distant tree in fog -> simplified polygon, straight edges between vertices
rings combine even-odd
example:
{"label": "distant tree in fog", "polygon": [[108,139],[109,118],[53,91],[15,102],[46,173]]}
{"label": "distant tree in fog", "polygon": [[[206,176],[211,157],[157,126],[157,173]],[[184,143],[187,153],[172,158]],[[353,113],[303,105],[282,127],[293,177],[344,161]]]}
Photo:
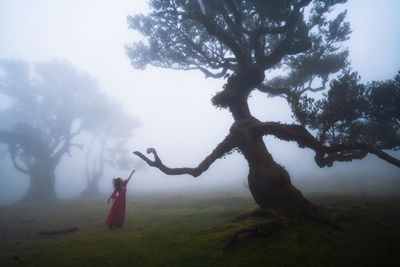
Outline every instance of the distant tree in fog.
{"label": "distant tree in fog", "polygon": [[[262,209],[277,209],[288,216],[297,215],[320,218],[318,209],[303,197],[300,191],[293,186],[288,172],[274,161],[263,140],[264,136],[272,135],[282,140],[296,142],[300,148],[309,148],[315,151],[315,161],[319,167],[330,166],[336,161],[347,161],[364,158],[369,152],[399,167],[400,161],[386,153],[385,149],[393,150],[399,148],[398,114],[396,120],[388,120],[394,113],[393,108],[398,108],[398,100],[388,101],[391,105],[383,110],[379,101],[386,99],[375,95],[382,91],[373,88],[377,86],[392,88],[391,83],[377,83],[366,86],[358,84],[357,75],[349,71],[348,50],[341,45],[351,34],[349,23],[345,21],[346,11],[335,15],[331,13],[335,5],[345,3],[346,0],[327,0],[315,1],[307,0],[285,1],[264,0],[246,1],[240,0],[218,1],[211,0],[187,1],[151,0],[149,4],[152,11],[147,15],[128,16],[128,25],[147,39],[126,47],[133,68],[144,69],[147,65],[178,70],[197,70],[203,72],[207,78],[225,78],[226,82],[221,91],[211,98],[214,107],[230,110],[234,121],[226,138],[195,168],[169,168],[162,163],[154,148],[150,148],[146,151],[153,154],[155,159],[151,160],[139,152],[133,152],[152,166],[169,175],[189,174],[196,177],[202,174],[216,160],[235,151],[242,153],[249,165],[248,186],[256,202]],[[300,124],[284,124],[279,122],[261,121],[252,115],[248,103],[249,96],[256,90],[270,97],[285,98],[292,109],[294,119]],[[325,91],[331,88],[322,100],[316,101],[305,94]],[[333,75],[343,72],[332,82]],[[389,131],[380,136],[386,127]]]}
{"label": "distant tree in fog", "polygon": [[133,130],[139,126],[138,120],[132,117],[123,110],[123,105],[114,101],[109,100],[102,105],[102,116],[86,117],[83,122],[85,130],[92,138],[89,145],[86,156],[86,163],[85,174],[88,184],[87,188],[82,192],[82,196],[93,196],[99,194],[98,184],[104,173],[105,164],[119,170],[128,170],[141,168],[139,163],[129,158],[130,151],[126,147],[126,143],[133,135]]}
{"label": "distant tree in fog", "polygon": [[64,155],[71,156],[72,148],[82,149],[84,144],[73,142],[74,137],[81,134],[85,127],[92,129],[94,124],[87,121],[93,118],[97,118],[96,123],[103,124],[101,117],[109,116],[106,109],[108,101],[105,95],[100,92],[97,82],[87,74],[80,72],[68,62],[54,60],[47,63],[35,63],[31,72],[29,63],[19,60],[0,60],[0,66],[4,74],[0,78],[0,94],[4,94],[12,100],[11,106],[0,111],[0,142],[8,147],[9,155],[16,170],[29,175],[30,179],[30,188],[24,197],[25,201],[38,200],[51,200],[56,198],[55,185],[55,170]]}

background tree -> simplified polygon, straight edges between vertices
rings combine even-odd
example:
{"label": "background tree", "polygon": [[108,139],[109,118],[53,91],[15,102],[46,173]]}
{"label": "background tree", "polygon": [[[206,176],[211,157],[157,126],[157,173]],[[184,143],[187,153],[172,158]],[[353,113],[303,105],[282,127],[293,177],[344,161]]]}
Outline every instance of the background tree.
{"label": "background tree", "polygon": [[129,158],[128,154],[130,153],[126,146],[127,141],[133,136],[133,130],[140,126],[138,120],[132,117],[124,111],[121,104],[109,99],[105,99],[98,105],[102,107],[101,116],[97,115],[83,118],[83,122],[85,130],[92,138],[86,153],[86,161],[85,174],[88,185],[81,195],[87,197],[98,195],[99,191],[98,184],[100,180],[104,175],[104,169],[106,165],[110,166],[118,170],[131,170],[134,168],[138,169],[142,168],[141,164]]}
{"label": "background tree", "polygon": [[[367,153],[385,156],[390,162],[400,166],[397,160],[385,153],[382,149],[396,149],[396,145],[378,146],[363,139],[352,139],[353,134],[343,134],[351,128],[344,125],[334,130],[344,132],[339,138],[331,133],[329,127],[336,127],[343,121],[353,120],[363,114],[356,111],[347,114],[337,108],[353,103],[332,98],[315,105],[313,99],[306,96],[306,92],[319,92],[326,89],[332,75],[348,67],[348,51],[340,45],[348,39],[351,32],[349,23],[345,22],[346,11],[334,17],[331,12],[334,6],[347,0],[301,0],[291,1],[269,0],[197,0],[149,0],[151,11],[147,16],[142,14],[128,17],[128,26],[145,36],[145,41],[136,42],[125,48],[134,68],[143,69],[148,65],[179,70],[200,70],[206,77],[227,79],[222,90],[212,98],[213,106],[230,110],[234,121],[226,138],[195,168],[169,168],[163,164],[154,147],[146,150],[156,158],[151,160],[138,151],[134,153],[151,165],[170,175],[188,174],[198,176],[209,168],[214,161],[235,150],[243,154],[249,165],[248,186],[255,200],[262,209],[279,209],[286,215],[320,216],[316,210],[291,183],[290,177],[286,170],[274,161],[263,140],[265,135],[273,135],[282,140],[297,142],[300,148],[308,147],[315,151],[315,161],[320,166],[331,166],[334,161],[348,161],[361,158]],[[284,124],[277,122],[262,122],[251,114],[247,100],[255,89],[271,97],[284,97],[290,105],[294,115],[302,124]],[[365,98],[357,85],[351,97]],[[344,77],[330,84],[334,87],[339,83],[347,91]],[[306,127],[321,129],[315,138]],[[327,110],[332,103],[332,110],[338,117],[333,120]],[[326,120],[325,126],[320,124],[322,119]]]}
{"label": "background tree", "polygon": [[[71,148],[76,147],[82,149],[84,144],[73,143],[73,139],[88,125],[87,121],[92,118],[101,117],[104,113],[103,105],[106,101],[105,95],[101,94],[96,81],[86,73],[81,73],[68,62],[54,60],[48,63],[35,63],[32,72],[27,62],[15,60],[0,60],[0,67],[5,71],[0,81],[0,93],[5,95],[12,100],[11,106],[1,111],[0,118],[1,123],[0,134],[0,143],[6,144],[13,164],[16,170],[29,175],[30,179],[30,188],[24,197],[25,201],[40,200],[51,200],[56,198],[55,183],[55,170],[64,155],[71,155]],[[95,121],[100,124],[103,122],[99,119]]]}

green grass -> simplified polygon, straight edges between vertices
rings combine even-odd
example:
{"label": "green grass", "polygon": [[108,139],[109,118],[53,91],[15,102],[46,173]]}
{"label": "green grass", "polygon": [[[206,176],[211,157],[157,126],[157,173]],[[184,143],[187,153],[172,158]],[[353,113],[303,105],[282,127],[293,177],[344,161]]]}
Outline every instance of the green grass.
{"label": "green grass", "polygon": [[[246,196],[221,194],[205,196],[161,196],[152,198],[136,196],[134,202],[128,199],[125,223],[123,228],[110,230],[104,223],[110,206],[105,204],[107,198],[94,200],[64,200],[49,204],[18,204],[7,206],[0,206],[0,266],[181,266],[400,266],[400,198],[390,197],[383,197],[316,194],[305,195],[310,200],[323,208],[324,212],[336,220],[342,231],[312,222],[301,222],[297,225],[289,225],[268,237],[259,237],[246,234],[240,235],[231,250],[221,250],[237,229],[250,226],[264,220],[260,218],[250,218],[233,223],[232,219],[236,216],[253,210],[257,207],[252,199]],[[37,234],[42,231],[63,230],[79,225],[79,232],[49,236],[41,236]]]}

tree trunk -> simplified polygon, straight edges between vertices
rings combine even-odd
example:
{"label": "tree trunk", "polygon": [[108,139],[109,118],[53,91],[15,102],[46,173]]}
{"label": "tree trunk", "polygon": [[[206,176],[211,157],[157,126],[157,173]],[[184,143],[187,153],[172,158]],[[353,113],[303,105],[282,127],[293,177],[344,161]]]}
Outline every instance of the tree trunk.
{"label": "tree trunk", "polygon": [[92,174],[92,179],[87,179],[88,183],[88,184],[84,191],[82,191],[81,196],[82,197],[92,197],[100,195],[100,190],[99,192],[98,184],[100,180],[103,175],[99,173],[96,173]]}
{"label": "tree trunk", "polygon": [[30,186],[27,192],[21,201],[26,202],[51,201],[57,199],[55,188],[55,168],[52,164],[38,160],[30,169],[29,173],[30,179]]}
{"label": "tree trunk", "polygon": [[263,209],[274,209],[278,210],[284,215],[291,217],[299,215],[301,216],[314,217],[317,211],[316,207],[303,197],[302,193],[292,185],[289,173],[280,165],[275,162],[272,156],[268,151],[263,140],[263,135],[259,135],[252,130],[252,119],[240,122],[236,122],[231,129],[231,134],[234,134],[238,143],[238,148],[241,150],[249,165],[248,185],[252,195],[257,204]]}

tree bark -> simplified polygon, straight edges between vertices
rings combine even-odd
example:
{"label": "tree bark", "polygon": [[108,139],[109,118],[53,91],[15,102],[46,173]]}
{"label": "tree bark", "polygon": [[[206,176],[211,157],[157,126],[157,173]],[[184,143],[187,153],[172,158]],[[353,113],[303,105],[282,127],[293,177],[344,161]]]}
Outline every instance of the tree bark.
{"label": "tree bark", "polygon": [[303,197],[302,193],[292,185],[289,173],[280,165],[275,162],[272,156],[269,152],[263,140],[263,136],[254,130],[254,124],[260,123],[255,119],[235,122],[231,129],[231,135],[233,135],[233,139],[237,141],[237,146],[243,154],[249,165],[249,170],[248,181],[249,189],[256,203],[263,209],[277,209],[283,214],[289,217],[299,215],[303,215],[312,216],[317,211],[315,206]]}

